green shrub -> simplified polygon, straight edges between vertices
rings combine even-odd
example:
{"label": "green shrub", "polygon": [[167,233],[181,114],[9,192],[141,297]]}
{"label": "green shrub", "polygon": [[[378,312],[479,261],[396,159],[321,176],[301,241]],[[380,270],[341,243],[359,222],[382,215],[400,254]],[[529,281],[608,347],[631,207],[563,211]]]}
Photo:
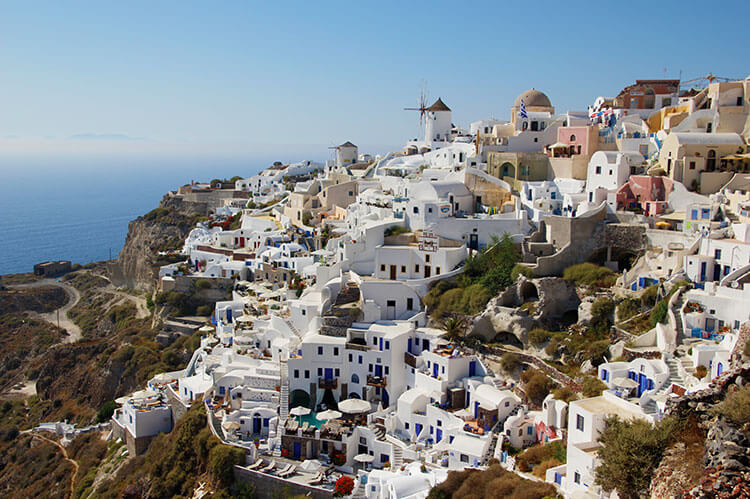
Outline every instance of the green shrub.
{"label": "green shrub", "polygon": [[552,356],[556,354],[559,348],[561,342],[560,338],[556,337],[553,337],[549,342],[545,348],[545,353],[550,356]]}
{"label": "green shrub", "polygon": [[463,296],[464,288],[453,288],[442,294],[439,301],[438,310],[441,314],[452,313],[460,313],[463,309]]}
{"label": "green shrub", "polygon": [[588,398],[600,396],[602,392],[608,388],[606,384],[600,380],[592,376],[586,376],[582,383],[582,392],[584,397]]}
{"label": "green shrub", "polygon": [[209,453],[209,469],[214,479],[225,486],[230,484],[234,481],[233,465],[245,465],[245,452],[238,448],[227,445],[220,444],[212,447]]}
{"label": "green shrub", "polygon": [[699,379],[703,379],[708,373],[708,369],[703,365],[698,365],[695,369],[695,376]]}
{"label": "green shrub", "polygon": [[612,315],[614,311],[614,302],[608,298],[603,297],[594,301],[591,308],[592,319],[591,320],[591,327],[597,331],[602,332],[608,329],[612,324]]}
{"label": "green shrub", "polygon": [[549,340],[552,337],[550,332],[540,328],[535,328],[528,333],[528,338],[531,344],[537,347],[539,347]]}
{"label": "green shrub", "polygon": [[200,290],[204,290],[209,289],[212,287],[211,283],[208,279],[202,278],[195,280],[195,285],[196,289]]}
{"label": "green shrub", "polygon": [[610,341],[605,339],[589,343],[586,348],[586,358],[592,361],[593,366],[597,366],[609,357],[609,351]]}
{"label": "green shrub", "polygon": [[524,390],[528,399],[535,405],[539,406],[543,403],[544,399],[555,385],[553,381],[545,374],[541,371],[531,369],[522,373],[522,378],[524,381]]}
{"label": "green shrub", "polygon": [[209,305],[201,305],[196,308],[196,315],[201,316],[209,316],[211,315],[213,310],[211,306]]}
{"label": "green shrub", "polygon": [[524,265],[519,264],[515,264],[511,271],[510,278],[514,283],[521,274],[528,278],[533,278],[534,274],[532,269]]}
{"label": "green shrub", "polygon": [[738,426],[742,426],[750,422],[750,387],[745,386],[736,391],[728,393],[723,401],[711,409],[712,414],[719,416],[723,416],[731,422]]}
{"label": "green shrub", "polygon": [[106,401],[101,407],[97,413],[96,421],[100,423],[108,421],[112,416],[114,412],[118,406],[114,401]]}
{"label": "green shrub", "polygon": [[487,303],[493,296],[491,292],[481,284],[474,284],[464,289],[462,295],[462,312],[466,314],[475,314],[483,310]]}
{"label": "green shrub", "polygon": [[626,320],[634,316],[640,312],[641,304],[641,300],[634,298],[625,298],[617,307],[617,311],[618,319],[622,321]]}
{"label": "green shrub", "polygon": [[500,365],[504,372],[510,374],[516,371],[520,365],[520,359],[516,354],[512,353],[504,353],[500,360]]}
{"label": "green shrub", "polygon": [[400,225],[395,225],[387,228],[384,232],[384,236],[387,237],[392,236],[396,236],[402,234],[410,232],[408,231],[410,230],[405,227]]}
{"label": "green shrub", "polygon": [[571,388],[567,387],[562,387],[553,391],[553,395],[555,399],[563,401],[567,403],[577,399],[577,395]]}
{"label": "green shrub", "polygon": [[660,300],[656,305],[651,312],[650,317],[650,323],[652,327],[655,327],[657,323],[665,323],[667,319],[668,305],[667,300]]}
{"label": "green shrub", "polygon": [[641,296],[641,302],[642,306],[648,308],[652,308],[656,304],[659,286],[660,285],[656,284],[649,287],[644,290]]}
{"label": "green shrub", "polygon": [[610,269],[590,263],[583,263],[570,266],[564,270],[563,278],[566,280],[582,286],[590,286],[600,284],[600,287],[609,287],[601,284],[607,284],[609,279],[615,275]]}

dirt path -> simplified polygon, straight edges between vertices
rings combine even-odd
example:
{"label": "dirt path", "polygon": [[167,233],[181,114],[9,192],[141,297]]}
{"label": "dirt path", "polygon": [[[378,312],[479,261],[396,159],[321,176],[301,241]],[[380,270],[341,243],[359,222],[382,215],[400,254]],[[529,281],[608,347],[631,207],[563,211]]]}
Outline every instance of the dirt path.
{"label": "dirt path", "polygon": [[52,279],[44,279],[31,283],[16,285],[9,285],[8,288],[17,289],[30,288],[46,286],[54,286],[62,288],[65,291],[69,298],[68,302],[58,309],[48,313],[38,313],[33,315],[54,325],[58,325],[58,316],[59,318],[59,326],[67,331],[68,335],[63,342],[68,343],[72,343],[78,341],[81,337],[82,333],[80,328],[69,318],[68,313],[80,300],[81,296],[79,291],[72,285]]}
{"label": "dirt path", "polygon": [[148,309],[145,297],[133,295],[119,290],[111,283],[102,289],[108,293],[127,299],[136,305],[136,318],[141,319],[146,318],[150,316],[150,312]]}
{"label": "dirt path", "polygon": [[67,451],[63,445],[56,441],[43,436],[37,433],[32,433],[32,438],[38,438],[56,446],[61,452],[63,456],[66,461],[72,464],[74,471],[72,475],[70,480],[69,491],[69,496],[67,497],[73,498],[74,487],[75,481],[78,473],[79,467],[78,463],[74,460],[68,457]]}

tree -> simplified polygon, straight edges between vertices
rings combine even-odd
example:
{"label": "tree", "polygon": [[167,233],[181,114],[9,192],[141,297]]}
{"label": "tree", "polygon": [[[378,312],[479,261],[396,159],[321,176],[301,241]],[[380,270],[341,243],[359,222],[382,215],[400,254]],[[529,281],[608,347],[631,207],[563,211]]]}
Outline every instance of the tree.
{"label": "tree", "polygon": [[444,330],[446,334],[445,335],[449,340],[453,341],[461,338],[467,327],[468,323],[464,316],[454,314],[443,318],[438,321],[440,329]]}
{"label": "tree", "polygon": [[226,445],[220,444],[214,446],[209,453],[209,469],[212,475],[217,482],[225,486],[229,485],[234,481],[233,466],[244,464],[245,460],[245,453],[240,449]]}
{"label": "tree", "polygon": [[530,402],[540,407],[545,398],[554,386],[554,382],[546,375],[540,371],[536,370],[530,370],[523,373],[523,374],[530,373],[529,375],[521,377],[524,381],[524,390]]}
{"label": "tree", "polygon": [[504,372],[509,374],[515,371],[520,365],[520,361],[517,355],[511,352],[503,354],[500,360],[500,365]]}
{"label": "tree", "polygon": [[595,482],[608,492],[616,489],[620,497],[634,499],[647,495],[653,473],[660,462],[667,446],[671,444],[678,429],[678,422],[672,418],[666,418],[653,427],[648,421],[641,419],[624,421],[614,416],[607,419],[604,430],[600,433],[598,441],[601,446],[598,451],[600,464],[595,470]]}

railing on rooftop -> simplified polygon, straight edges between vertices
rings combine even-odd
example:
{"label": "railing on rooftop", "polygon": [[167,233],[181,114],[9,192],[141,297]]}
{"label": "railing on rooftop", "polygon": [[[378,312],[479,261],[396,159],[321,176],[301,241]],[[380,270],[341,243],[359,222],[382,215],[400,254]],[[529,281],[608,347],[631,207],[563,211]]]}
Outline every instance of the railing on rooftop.
{"label": "railing on rooftop", "polygon": [[318,387],[322,389],[336,389],[338,386],[338,379],[334,378],[333,379],[323,378],[319,378],[318,381]]}
{"label": "railing on rooftop", "polygon": [[367,385],[370,386],[385,388],[387,385],[387,376],[379,376],[367,375]]}

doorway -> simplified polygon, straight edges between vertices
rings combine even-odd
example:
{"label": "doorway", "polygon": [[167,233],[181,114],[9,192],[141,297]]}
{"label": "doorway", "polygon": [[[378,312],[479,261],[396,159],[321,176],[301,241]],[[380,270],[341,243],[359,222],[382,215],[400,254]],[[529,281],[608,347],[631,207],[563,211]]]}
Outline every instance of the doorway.
{"label": "doorway", "polygon": [[396,280],[397,270],[397,266],[395,265],[390,265],[390,280]]}

